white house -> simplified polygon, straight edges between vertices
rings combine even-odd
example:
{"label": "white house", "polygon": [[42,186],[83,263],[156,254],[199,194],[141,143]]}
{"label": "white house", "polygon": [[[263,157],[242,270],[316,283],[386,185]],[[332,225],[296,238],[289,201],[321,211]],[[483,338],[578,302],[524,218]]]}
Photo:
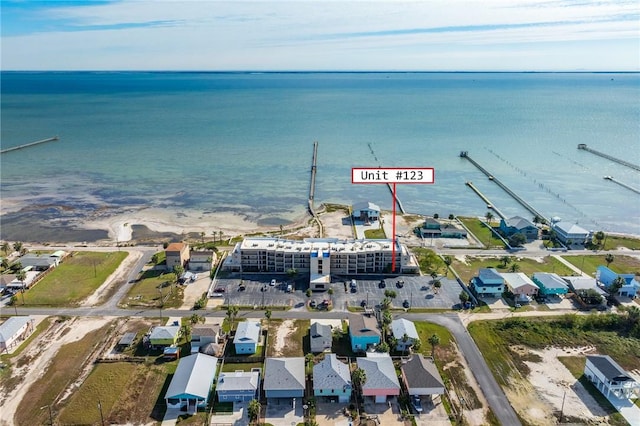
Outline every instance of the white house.
{"label": "white house", "polygon": [[365,223],[378,221],[380,216],[380,207],[374,203],[368,202],[364,202],[362,203],[354,204],[352,210],[352,215],[354,219],[363,221]]}
{"label": "white house", "polygon": [[175,408],[186,407],[187,412],[196,412],[198,408],[206,407],[209,395],[216,373],[218,359],[204,354],[194,354],[181,359],[178,365],[165,395],[165,399],[168,407]]}
{"label": "white house", "polygon": [[640,383],[637,382],[626,372],[608,355],[587,355],[586,360],[584,374],[596,387],[602,394],[608,397],[612,394],[621,399],[634,399],[639,397],[640,393]]}
{"label": "white house", "polygon": [[34,324],[34,320],[28,316],[16,316],[8,318],[4,323],[0,324],[0,352],[8,352],[30,336],[35,329]]}
{"label": "white house", "polygon": [[551,224],[551,228],[556,234],[558,239],[564,244],[569,245],[576,244],[583,245],[587,240],[591,238],[591,233],[583,228],[574,223],[559,221]]}
{"label": "white house", "polygon": [[391,327],[392,333],[397,342],[395,348],[398,351],[407,351],[419,338],[416,328],[413,322],[402,318],[391,321]]}
{"label": "white house", "polygon": [[256,354],[260,338],[261,327],[259,322],[255,321],[245,321],[239,323],[237,327],[233,342],[235,347],[236,354]]}

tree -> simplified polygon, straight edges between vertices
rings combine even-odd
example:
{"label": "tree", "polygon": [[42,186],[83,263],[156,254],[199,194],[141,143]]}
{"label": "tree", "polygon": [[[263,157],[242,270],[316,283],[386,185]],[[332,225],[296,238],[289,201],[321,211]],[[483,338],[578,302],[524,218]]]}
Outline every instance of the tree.
{"label": "tree", "polygon": [[433,271],[430,274],[430,275],[432,279],[432,281],[435,281],[436,280],[438,276],[437,272]]}
{"label": "tree", "polygon": [[397,294],[395,290],[388,289],[384,291],[384,296],[389,298],[391,299],[395,299],[397,296]]}
{"label": "tree", "polygon": [[269,328],[270,320],[272,316],[272,311],[268,309],[266,309],[264,315],[267,320],[267,328]]}
{"label": "tree", "polygon": [[452,257],[448,255],[447,255],[443,257],[444,264],[446,265],[445,273],[445,277],[449,276],[448,275],[448,272],[453,261]]}
{"label": "tree", "polygon": [[197,324],[198,323],[203,323],[205,322],[205,318],[204,317],[194,313],[189,318],[190,323],[193,325]]}
{"label": "tree", "polygon": [[16,317],[18,315],[17,308],[17,303],[18,299],[17,296],[13,295],[12,295],[9,301],[9,305],[15,306],[14,307]]}
{"label": "tree", "polygon": [[512,265],[511,263],[510,269],[509,267],[510,272],[514,273],[519,271],[520,269],[519,265],[517,263],[513,263]]}
{"label": "tree", "polygon": [[605,261],[607,264],[607,268],[614,260],[614,256],[610,253],[608,253],[605,257]]}
{"label": "tree", "polygon": [[7,241],[3,242],[0,248],[4,252],[5,256],[9,254],[10,246],[10,245]]}
{"label": "tree", "polygon": [[437,290],[441,288],[442,284],[440,280],[435,280],[433,284],[433,285],[436,290],[437,293]]}
{"label": "tree", "polygon": [[281,225],[283,224],[279,225],[280,233],[281,237],[283,234],[283,225]]}
{"label": "tree", "polygon": [[511,261],[512,260],[510,256],[506,255],[505,255],[501,257],[500,258],[500,262],[501,262],[503,267],[506,268],[506,267]]}
{"label": "tree", "polygon": [[428,338],[428,342],[429,342],[432,348],[431,357],[434,358],[435,353],[435,349],[438,344],[439,346],[440,340],[440,339],[438,335],[434,334]]}
{"label": "tree", "polygon": [[257,421],[258,418],[260,414],[261,406],[261,405],[258,400],[254,399],[248,403],[247,411],[248,410],[249,419],[252,421]]}
{"label": "tree", "polygon": [[439,218],[439,214],[437,213],[436,212],[433,216],[434,219],[438,219]]}
{"label": "tree", "polygon": [[15,241],[13,245],[14,251],[21,252],[23,247],[23,243],[19,241]]}
{"label": "tree", "polygon": [[20,269],[16,272],[16,279],[21,282],[21,286],[22,302],[23,306],[25,304],[24,300],[25,284],[24,280],[26,279],[26,273],[24,270]]}
{"label": "tree", "polygon": [[413,343],[412,348],[413,351],[418,352],[420,351],[421,347],[422,344],[420,339],[415,339]]}
{"label": "tree", "polygon": [[602,243],[605,238],[605,235],[603,231],[596,231],[594,235],[594,239],[598,247],[601,247]]}
{"label": "tree", "polygon": [[626,283],[626,282],[623,277],[619,276],[617,276],[612,282],[607,290],[608,290],[609,294],[613,295],[617,294],[621,287],[623,287]]}
{"label": "tree", "polygon": [[205,232],[203,231],[200,233],[202,245],[204,246],[204,242]]}
{"label": "tree", "polygon": [[487,224],[491,224],[490,223],[494,217],[494,216],[489,210],[485,215],[485,217]]}
{"label": "tree", "polygon": [[298,270],[295,268],[288,268],[286,272],[287,276],[292,280],[296,278],[298,274]]}
{"label": "tree", "polygon": [[381,302],[381,307],[383,311],[387,311],[391,305],[392,304],[392,300],[388,297],[384,297],[382,301]]}
{"label": "tree", "polygon": [[9,262],[7,258],[3,258],[1,262],[1,267],[2,265],[3,270],[7,270],[9,267]]}
{"label": "tree", "polygon": [[229,305],[227,308],[226,315],[228,318],[230,322],[230,330],[233,330],[234,320],[237,315],[240,309],[236,306]]}
{"label": "tree", "polygon": [[463,305],[467,303],[470,299],[470,297],[468,293],[466,291],[462,290],[459,295],[459,298]]}
{"label": "tree", "polygon": [[175,282],[179,282],[178,281],[180,277],[184,272],[184,267],[180,265],[175,265],[173,268],[173,272],[175,275]]}
{"label": "tree", "polygon": [[524,245],[527,241],[527,239],[525,235],[521,233],[514,233],[509,239],[509,244],[514,247],[519,247]]}
{"label": "tree", "polygon": [[455,217],[454,214],[449,214],[448,219],[450,220],[454,220]]}
{"label": "tree", "polygon": [[384,353],[389,353],[390,349],[389,345],[388,343],[384,341],[377,345],[376,350],[377,352]]}
{"label": "tree", "polygon": [[366,383],[367,379],[367,377],[366,372],[361,368],[357,368],[352,374],[352,385],[354,390],[361,395],[362,390],[362,386]]}

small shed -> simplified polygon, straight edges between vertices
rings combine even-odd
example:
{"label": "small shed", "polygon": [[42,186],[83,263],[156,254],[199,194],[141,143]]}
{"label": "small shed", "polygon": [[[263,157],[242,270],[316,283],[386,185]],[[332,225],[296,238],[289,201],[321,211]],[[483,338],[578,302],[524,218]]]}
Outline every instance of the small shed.
{"label": "small shed", "polygon": [[117,351],[122,351],[126,349],[131,346],[135,340],[136,336],[136,332],[128,332],[130,333],[125,333],[124,335],[119,341],[116,347]]}

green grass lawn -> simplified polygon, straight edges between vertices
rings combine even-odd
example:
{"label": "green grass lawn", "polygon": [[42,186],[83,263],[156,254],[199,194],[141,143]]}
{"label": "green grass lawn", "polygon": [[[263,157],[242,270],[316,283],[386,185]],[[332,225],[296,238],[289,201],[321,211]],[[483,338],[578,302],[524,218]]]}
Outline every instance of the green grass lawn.
{"label": "green grass lawn", "polygon": [[413,248],[412,251],[417,259],[422,273],[427,275],[434,271],[440,274],[445,274],[447,270],[446,266],[443,260],[432,250],[424,248]]}
{"label": "green grass lawn", "polygon": [[[480,219],[476,218],[462,217],[457,217],[467,228],[472,233],[476,236],[485,247],[490,248],[505,248],[505,245],[501,239],[496,237],[496,235],[486,226],[483,223]],[[491,224],[493,227],[495,224],[493,221]]]}
{"label": "green grass lawn", "polygon": [[370,239],[387,239],[384,229],[380,228],[378,229],[371,229],[365,230],[365,238]]}
{"label": "green grass lawn", "polygon": [[604,244],[604,250],[614,250],[621,247],[625,247],[632,250],[640,250],[640,239],[627,237],[615,236],[607,235]]}
{"label": "green grass lawn", "polygon": [[222,367],[221,371],[226,372],[234,372],[239,370],[244,371],[250,371],[254,368],[258,368],[263,369],[263,364],[258,362],[259,363],[224,363],[223,367]]}
{"label": "green grass lawn", "polygon": [[467,256],[466,263],[454,258],[451,266],[464,282],[468,283],[472,277],[477,276],[479,268],[495,268],[500,272],[509,272],[512,263],[517,264],[519,268],[518,272],[522,272],[530,276],[536,272],[554,272],[561,276],[569,276],[576,273],[556,259],[550,256],[544,257],[541,262],[534,259],[520,258],[511,255],[512,261],[505,268],[499,257],[475,257]]}
{"label": "green grass lawn", "polygon": [[161,293],[164,301],[163,308],[174,308],[182,306],[183,296],[183,290],[181,286],[174,284],[175,276],[174,272],[167,272],[163,270],[154,269],[145,271],[142,275],[139,281],[135,283],[121,302],[122,305],[129,306],[160,307],[160,303]]}
{"label": "green grass lawn", "polygon": [[[595,274],[597,266],[607,266],[605,255],[579,255],[577,256],[563,256],[563,258],[586,273],[593,276]],[[630,256],[618,255],[614,255],[614,259],[612,263],[610,263],[609,268],[616,273],[640,273],[640,260]]]}
{"label": "green grass lawn", "polygon": [[[24,293],[24,305],[64,306],[76,304],[92,294],[116,269],[127,256],[127,252],[75,252],[33,287]],[[22,295],[18,294],[17,301],[19,307],[23,302]]]}

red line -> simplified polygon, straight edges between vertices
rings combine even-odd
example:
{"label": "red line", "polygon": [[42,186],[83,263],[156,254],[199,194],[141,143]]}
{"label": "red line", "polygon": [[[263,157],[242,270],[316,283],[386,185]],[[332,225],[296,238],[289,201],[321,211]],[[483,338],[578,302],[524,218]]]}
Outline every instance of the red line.
{"label": "red line", "polygon": [[392,184],[393,193],[393,197],[392,204],[393,202],[392,215],[392,263],[391,272],[395,272],[396,261],[395,263],[396,252],[395,248],[396,246],[395,242],[396,238],[396,183]]}

